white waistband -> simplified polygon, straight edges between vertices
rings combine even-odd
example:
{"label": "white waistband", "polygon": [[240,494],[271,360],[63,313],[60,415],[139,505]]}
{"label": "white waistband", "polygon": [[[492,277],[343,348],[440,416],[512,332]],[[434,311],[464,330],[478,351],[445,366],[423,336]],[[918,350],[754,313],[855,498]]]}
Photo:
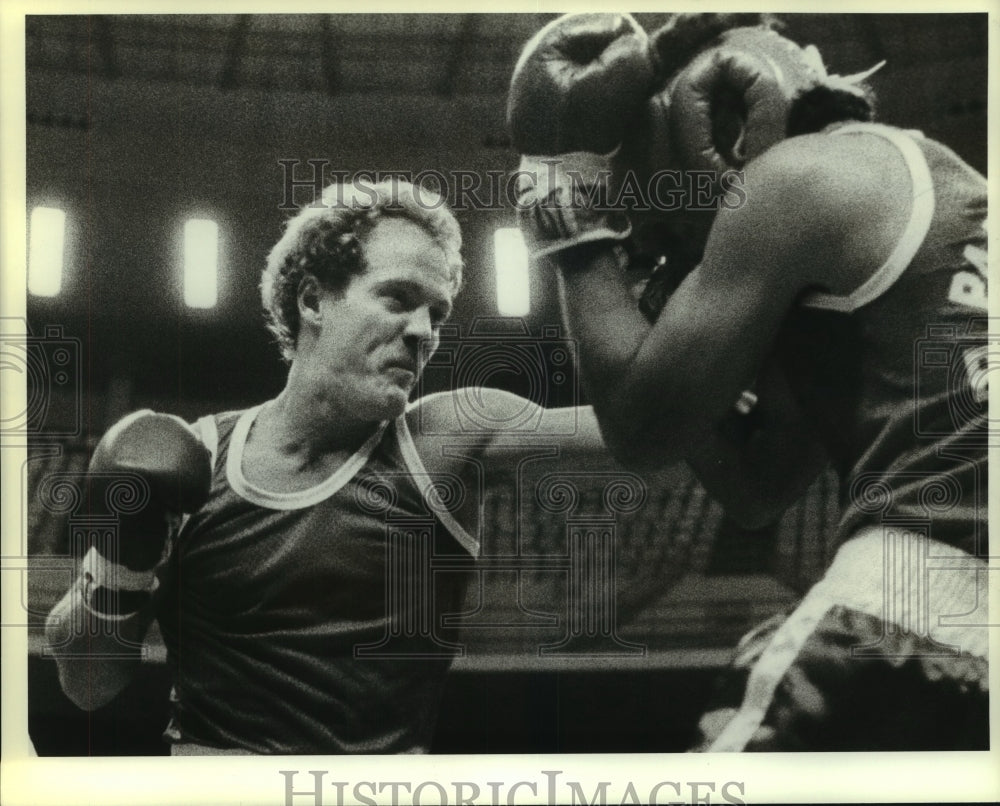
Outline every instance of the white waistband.
{"label": "white waistband", "polygon": [[764,720],[780,681],[829,609],[840,604],[883,620],[885,635],[895,632],[924,636],[942,645],[943,649],[953,648],[981,658],[987,657],[987,564],[967,553],[917,534],[885,527],[867,530],[855,535],[841,547],[823,579],[813,587],[792,614],[782,623],[749,674],[743,703],[709,748],[709,752],[742,752]]}
{"label": "white waistband", "polygon": [[933,540],[919,533],[887,526],[865,530],[849,539],[840,549],[823,579],[810,591],[807,597],[819,597],[879,618],[906,631],[927,636],[943,644],[980,657],[987,657],[988,599],[988,566],[986,562],[952,546]]}

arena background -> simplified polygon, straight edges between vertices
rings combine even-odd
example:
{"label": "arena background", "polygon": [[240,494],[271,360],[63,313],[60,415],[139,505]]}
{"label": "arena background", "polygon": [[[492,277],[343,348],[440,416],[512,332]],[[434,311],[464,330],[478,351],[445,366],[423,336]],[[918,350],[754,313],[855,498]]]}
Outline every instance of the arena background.
{"label": "arena background", "polygon": [[[41,622],[71,574],[71,514],[48,498],[54,478],[81,471],[97,436],[125,412],[144,406],[189,417],[255,403],[279,391],[284,370],[262,324],[256,286],[263,259],[286,220],[288,165],[300,180],[309,176],[308,159],[347,173],[389,171],[503,176],[517,167],[502,124],[507,82],[521,45],[552,15],[364,15],[32,16],[26,22],[27,207],[54,206],[67,212],[66,263],[59,295],[27,298],[27,347],[21,356],[29,379],[29,457],[23,476],[31,573],[24,597],[30,620],[29,711],[31,737],[40,755],[161,754],[168,678],[155,634],[141,676],[116,702],[88,716],[60,693],[53,663],[42,651]],[[463,636],[468,651],[453,667],[434,750],[438,752],[676,751],[686,748],[716,671],[743,631],[787,606],[824,566],[836,512],[836,482],[827,473],[776,526],[751,534],[733,526],[680,466],[649,485],[643,507],[615,512],[618,592],[632,607],[617,629],[623,652],[576,659],[539,655],[538,646],[558,644],[568,630],[567,569],[509,562],[482,576]],[[850,74],[885,59],[888,65],[873,78],[881,121],[920,130],[952,147],[975,168],[986,173],[986,15],[812,15],[785,15],[790,37],[817,45],[831,71]],[[579,401],[575,385],[551,383],[550,345],[559,342],[559,317],[551,277],[531,275],[531,311],[521,320],[497,320],[493,232],[515,224],[509,205],[472,204],[458,211],[465,237],[466,286],[453,315],[458,333],[487,345],[517,338],[542,345],[541,386],[513,364],[497,363],[485,381],[558,406]],[[497,556],[515,556],[519,534],[565,552],[566,513],[552,513],[523,492],[538,479],[517,475],[513,456],[510,474],[495,479],[488,492],[489,549]],[[218,304],[208,311],[185,307],[179,275],[181,226],[192,215],[216,219],[222,240]],[[445,367],[428,375],[423,391],[447,388],[456,375]],[[652,30],[666,16],[639,13],[639,21]]]}

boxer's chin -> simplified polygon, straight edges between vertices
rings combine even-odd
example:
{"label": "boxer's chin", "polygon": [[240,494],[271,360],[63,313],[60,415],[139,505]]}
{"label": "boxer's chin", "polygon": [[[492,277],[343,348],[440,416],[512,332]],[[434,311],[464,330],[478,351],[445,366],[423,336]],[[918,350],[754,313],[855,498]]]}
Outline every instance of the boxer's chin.
{"label": "boxer's chin", "polygon": [[401,383],[396,384],[390,387],[387,404],[395,413],[394,417],[403,414],[410,399],[416,384],[416,377],[411,375],[408,379]]}
{"label": "boxer's chin", "polygon": [[382,419],[393,419],[404,413],[409,400],[411,388],[394,387],[389,389],[385,395],[381,406],[383,413]]}
{"label": "boxer's chin", "polygon": [[404,413],[413,387],[413,381],[404,382],[382,375],[373,383],[367,383],[363,389],[357,389],[350,399],[344,402],[352,412],[365,412],[366,418],[375,421],[381,421],[394,419]]}

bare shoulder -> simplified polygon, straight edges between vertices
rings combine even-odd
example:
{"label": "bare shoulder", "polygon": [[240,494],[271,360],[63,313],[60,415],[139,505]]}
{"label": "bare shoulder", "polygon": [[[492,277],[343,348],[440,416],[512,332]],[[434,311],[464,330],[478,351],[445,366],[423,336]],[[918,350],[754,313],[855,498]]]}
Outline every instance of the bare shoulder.
{"label": "bare shoulder", "polygon": [[512,438],[520,441],[538,439],[548,446],[558,445],[567,450],[584,452],[605,451],[597,420],[590,406],[575,406],[548,408],[511,392],[489,387],[464,387],[458,389],[426,396],[412,405],[407,414],[407,421],[418,451],[425,460],[443,469],[448,463],[440,458],[447,455],[458,461],[471,458],[488,459],[494,448],[503,453],[503,443]]}
{"label": "bare shoulder", "polygon": [[539,414],[540,406],[511,392],[489,387],[463,387],[454,390],[426,395],[411,405],[407,413],[408,423],[414,435],[433,436],[464,437],[474,440],[488,438],[497,432],[517,430],[519,423]]}
{"label": "bare shoulder", "polygon": [[498,434],[510,431],[517,422],[531,418],[539,407],[527,400],[509,392],[487,387],[464,387],[458,389],[426,395],[411,405],[407,412],[407,424],[418,452],[429,470],[453,470],[450,465],[461,456],[470,457],[482,454],[495,440]]}
{"label": "bare shoulder", "polygon": [[459,422],[451,392],[438,392],[420,397],[408,407],[406,415],[408,427],[415,441],[419,442],[420,437],[454,432]]}
{"label": "bare shoulder", "polygon": [[727,236],[727,248],[737,249],[740,244],[754,242],[761,259],[769,254],[780,257],[789,265],[772,267],[782,271],[792,264],[802,271],[802,283],[822,285],[834,290],[854,288],[872,268],[879,265],[891,252],[906,223],[910,208],[910,177],[905,161],[894,145],[877,135],[864,133],[839,136],[819,132],[782,141],[744,167],[745,203],[738,209],[721,211],[716,222],[721,235]]}
{"label": "bare shoulder", "polygon": [[841,136],[824,133],[797,136],[780,142],[746,166],[747,204],[753,205],[755,196],[790,211],[802,200],[809,201],[811,209],[826,212],[849,211],[853,206],[870,204],[886,199],[898,199],[900,191],[908,188],[909,176],[906,163],[894,145],[876,134],[860,132]]}

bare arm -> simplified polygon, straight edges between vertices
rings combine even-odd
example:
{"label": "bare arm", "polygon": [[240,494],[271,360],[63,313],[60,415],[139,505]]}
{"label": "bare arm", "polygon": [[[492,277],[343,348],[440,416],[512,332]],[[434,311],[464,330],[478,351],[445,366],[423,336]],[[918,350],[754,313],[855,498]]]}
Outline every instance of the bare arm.
{"label": "bare arm", "polygon": [[779,367],[772,361],[768,361],[758,376],[755,387],[759,403],[746,419],[735,413],[727,414],[704,442],[693,447],[689,452],[688,462],[703,485],[722,505],[730,516],[744,527],[757,528],[773,523],[793,503],[800,497],[827,463],[828,457],[810,421],[798,405]]}
{"label": "bare arm", "polygon": [[[782,319],[803,286],[800,266],[775,265],[780,254],[782,263],[791,262],[786,231],[764,226],[764,222],[743,222],[737,212],[729,218],[720,213],[707,246],[703,262],[685,278],[651,326],[636,308],[612,251],[581,248],[564,254],[560,267],[564,307],[573,336],[579,340],[585,388],[596,409],[613,448],[621,454],[637,451],[642,455],[650,438],[676,456],[686,458],[693,447],[711,437],[711,430],[726,416],[742,391],[753,384]],[[749,237],[755,229],[771,234]],[[748,272],[745,262],[762,269]],[[757,252],[771,253],[767,260]]]}
{"label": "bare arm", "polygon": [[800,442],[808,433],[807,423],[781,388],[760,391],[762,414],[772,407],[786,416],[758,418],[767,426],[741,442],[726,438],[720,429],[738,395],[759,377],[781,323],[803,289],[816,286],[839,289],[862,265],[874,270],[888,253],[892,242],[875,237],[864,239],[868,252],[850,251],[848,244],[858,231],[881,232],[873,224],[872,206],[889,203],[877,196],[852,203],[858,173],[843,171],[842,155],[828,160],[812,140],[803,157],[803,144],[787,141],[746,168],[747,203],[740,209],[719,211],[700,265],[687,276],[651,326],[639,312],[612,249],[595,244],[560,253],[562,296],[570,330],[579,343],[584,387],[598,414],[608,444],[621,460],[646,468],[681,457],[692,463],[711,493],[750,524],[763,517],[748,504],[754,496],[771,495],[777,508],[795,492],[776,483],[783,478],[801,487],[821,455],[816,445]]}
{"label": "bare arm", "polygon": [[[731,408],[688,449],[687,461],[705,488],[726,508],[729,515],[746,527],[759,527],[772,522],[806,490],[828,459],[810,423],[796,402],[779,367],[769,360],[756,378],[755,388],[760,399],[751,417],[745,419]],[[669,469],[679,462],[669,449],[660,455],[661,440],[653,436],[642,442],[643,452],[634,456],[614,456],[604,439],[596,412],[589,406],[546,409],[510,393],[487,389],[480,392],[492,407],[493,421],[523,422],[521,430],[534,443],[557,448],[560,462],[566,467],[606,472],[640,470],[651,489],[670,476]],[[495,431],[489,431],[476,454],[486,462],[509,460],[509,452]]]}
{"label": "bare arm", "polygon": [[[611,254],[591,253],[589,266],[564,272],[564,303],[572,333],[580,339],[584,388],[596,407],[608,447],[622,463],[648,474],[684,458],[709,492],[733,518],[747,526],[760,526],[774,519],[803,491],[821,467],[824,453],[775,366],[764,372],[763,356],[778,325],[764,335],[758,330],[756,351],[747,339],[731,346],[713,345],[707,335],[700,349],[698,330],[710,320],[701,291],[706,281],[697,277],[685,282],[652,328],[638,312]],[[758,402],[752,418],[743,423],[732,407],[743,389],[755,386]],[[671,323],[682,331],[676,335],[682,344],[673,353],[667,344]],[[610,318],[612,309],[625,320],[612,329]],[[591,299],[604,302],[600,307],[589,304]],[[612,340],[600,335],[609,332],[616,334]],[[612,293],[616,303],[606,304]]]}
{"label": "bare arm", "polygon": [[[196,432],[178,417],[141,410],[122,419],[104,434],[89,461],[85,505],[95,514],[116,521],[113,541],[95,540],[83,558],[78,578],[48,616],[45,636],[57,662],[61,684],[68,697],[82,709],[91,710],[109,702],[129,683],[141,658],[141,646],[154,615],[158,572],[162,568],[183,513],[197,511],[209,497],[212,457]],[[116,486],[134,493],[135,507],[124,511],[114,506]]]}
{"label": "bare arm", "polygon": [[[684,490],[692,483],[689,471],[678,463],[662,471],[639,476],[630,472],[610,454],[602,439],[596,416],[591,406],[547,409],[511,393],[489,389],[460,390],[428,396],[421,401],[431,431],[446,431],[452,436],[441,439],[415,439],[427,470],[460,473],[474,466],[484,474],[489,489],[489,479],[502,479],[504,484],[518,484],[511,478],[517,463],[531,456],[542,464],[531,464],[519,481],[527,483],[515,492],[525,497],[518,502],[530,510],[536,493],[545,498],[545,480],[556,478],[560,494],[575,486],[583,508],[600,506],[600,489],[613,485],[628,496],[644,497],[648,505],[657,505],[662,491]],[[625,620],[676,582],[686,569],[688,551],[684,546],[676,553],[676,561],[665,560],[662,547],[640,530],[620,529],[616,549],[632,555],[633,560],[650,567],[655,554],[655,562],[666,569],[663,575],[648,574],[641,583],[633,579],[625,580],[620,569],[617,601],[619,618]],[[518,548],[530,556],[547,556],[564,538],[562,531],[552,537],[553,520],[529,521],[518,524],[526,527],[518,533]],[[461,395],[475,394],[481,416],[481,429],[455,413],[463,410]],[[474,505],[454,514],[471,534],[478,534],[478,514]],[[448,467],[440,462],[443,455],[454,457],[460,452],[470,461]],[[470,494],[464,498],[475,505],[480,499]],[[601,510],[600,515],[622,515],[611,510]],[[485,528],[494,530],[499,526],[490,522]],[[513,520],[498,528],[510,528]]]}
{"label": "bare arm", "polygon": [[609,463],[614,463],[604,441],[595,411],[589,406],[572,406],[556,408],[546,408],[518,395],[499,389],[485,387],[476,389],[466,388],[425,396],[411,413],[411,429],[422,453],[433,453],[438,443],[456,440],[467,444],[477,455],[487,461],[506,441],[539,442],[558,447],[562,456],[603,454]]}

